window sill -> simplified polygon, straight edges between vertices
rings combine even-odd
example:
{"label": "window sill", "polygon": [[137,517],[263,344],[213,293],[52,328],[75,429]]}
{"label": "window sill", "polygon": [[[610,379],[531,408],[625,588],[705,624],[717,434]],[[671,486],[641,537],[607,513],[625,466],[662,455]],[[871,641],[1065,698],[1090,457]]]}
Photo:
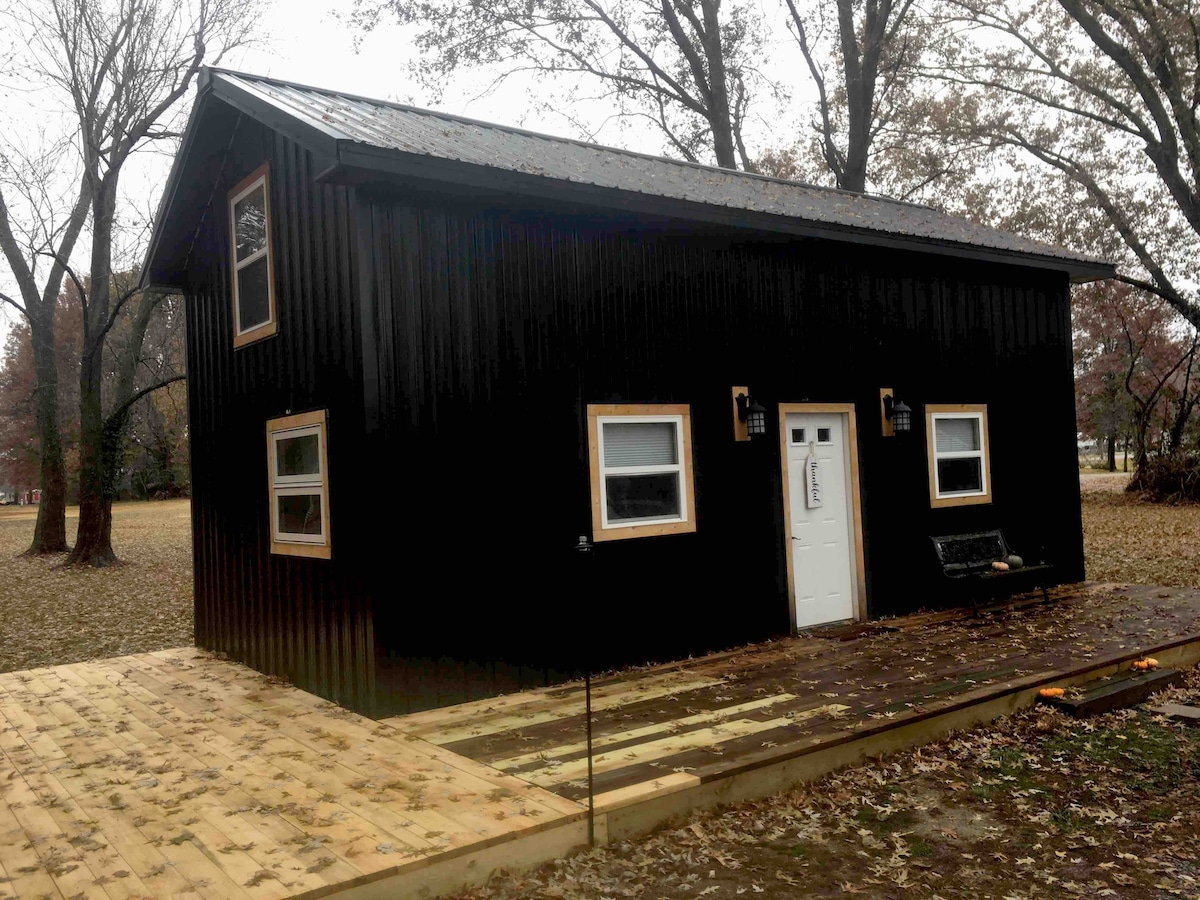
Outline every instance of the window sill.
{"label": "window sill", "polygon": [[272,337],[277,334],[277,324],[272,321],[243,333],[234,335],[233,343],[234,349],[239,349],[246,346]]}
{"label": "window sill", "polygon": [[935,497],[931,499],[931,508],[937,508],[972,505],[990,504],[992,501],[990,494],[968,494],[966,495],[952,495],[940,497]]}
{"label": "window sill", "polygon": [[284,542],[272,540],[270,552],[274,555],[327,559],[331,559],[331,547],[327,544],[308,544]]}
{"label": "window sill", "polygon": [[596,530],[593,535],[593,541],[598,542],[636,538],[689,533],[696,533],[696,525],[694,521],[679,521],[653,524],[637,525],[604,528]]}

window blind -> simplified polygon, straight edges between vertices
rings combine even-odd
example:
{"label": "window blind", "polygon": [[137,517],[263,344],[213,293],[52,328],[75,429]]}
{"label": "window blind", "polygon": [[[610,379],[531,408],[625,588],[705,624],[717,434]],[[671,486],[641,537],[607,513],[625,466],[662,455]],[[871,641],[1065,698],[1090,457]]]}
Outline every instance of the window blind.
{"label": "window blind", "polygon": [[935,418],[936,451],[940,453],[975,452],[981,449],[979,437],[979,419],[973,418]]}
{"label": "window blind", "polygon": [[620,423],[603,422],[604,467],[633,467],[678,464],[676,424],[672,422]]}

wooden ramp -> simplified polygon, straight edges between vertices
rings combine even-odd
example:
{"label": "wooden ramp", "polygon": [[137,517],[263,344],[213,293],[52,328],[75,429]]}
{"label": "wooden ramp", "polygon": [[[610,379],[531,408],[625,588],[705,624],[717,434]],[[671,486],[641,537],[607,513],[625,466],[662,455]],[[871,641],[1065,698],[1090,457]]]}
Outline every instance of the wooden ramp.
{"label": "wooden ramp", "polygon": [[[971,727],[1032,703],[1040,687],[1084,683],[1128,670],[1130,661],[1150,653],[1167,665],[1189,665],[1200,659],[1200,591],[1170,588],[1092,586],[1065,591],[1051,604],[1025,602],[997,607],[980,618],[944,613],[894,620],[851,641],[837,628],[821,636],[802,636],[647,671],[625,673],[593,682],[594,767],[598,834],[609,840],[633,835],[687,809],[767,794],[874,755],[934,740],[955,728]],[[587,767],[583,689],[576,683],[387,719],[398,729],[570,799],[587,801]]]}
{"label": "wooden ramp", "polygon": [[313,898],[351,890],[362,896],[414,896],[464,885],[506,859],[540,862],[587,841],[579,804],[231,663],[187,649],[0,675],[0,896],[68,898],[80,897]]}

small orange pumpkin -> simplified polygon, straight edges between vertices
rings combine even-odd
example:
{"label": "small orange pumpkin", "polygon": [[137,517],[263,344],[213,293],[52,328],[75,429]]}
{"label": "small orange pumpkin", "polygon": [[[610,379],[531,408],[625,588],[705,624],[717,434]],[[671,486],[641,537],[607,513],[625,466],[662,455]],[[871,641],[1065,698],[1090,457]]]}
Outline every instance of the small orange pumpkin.
{"label": "small orange pumpkin", "polygon": [[1064,696],[1065,692],[1063,688],[1044,688],[1039,691],[1039,696],[1046,698],[1060,698]]}

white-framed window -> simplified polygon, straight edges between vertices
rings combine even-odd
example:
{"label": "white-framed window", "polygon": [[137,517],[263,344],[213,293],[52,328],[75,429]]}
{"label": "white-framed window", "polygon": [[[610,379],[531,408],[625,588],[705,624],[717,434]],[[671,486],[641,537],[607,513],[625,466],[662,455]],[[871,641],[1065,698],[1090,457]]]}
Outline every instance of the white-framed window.
{"label": "white-framed window", "polygon": [[987,408],[980,404],[950,404],[926,406],[931,505],[936,507],[985,503],[991,502],[990,461]]}
{"label": "white-framed window", "polygon": [[277,331],[273,264],[271,246],[269,171],[265,163],[230,191],[228,197],[232,265],[231,288],[233,300],[234,342],[235,348],[272,336]]}
{"label": "white-framed window", "polygon": [[593,519],[593,540],[599,541],[695,531],[695,497],[692,464],[690,407],[676,404],[600,404],[588,406],[588,427]]}
{"label": "white-framed window", "polygon": [[266,429],[272,554],[330,558],[330,522],[328,498],[328,455],[325,410],[268,420]]}

